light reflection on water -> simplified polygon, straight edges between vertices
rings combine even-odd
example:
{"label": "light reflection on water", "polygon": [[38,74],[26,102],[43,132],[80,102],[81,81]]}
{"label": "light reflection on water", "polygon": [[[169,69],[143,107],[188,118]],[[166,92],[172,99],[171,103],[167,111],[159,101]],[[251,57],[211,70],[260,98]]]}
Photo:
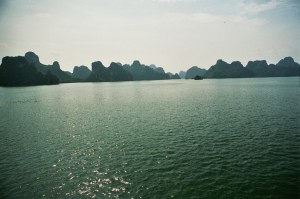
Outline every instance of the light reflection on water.
{"label": "light reflection on water", "polygon": [[0,145],[0,181],[1,185],[0,198],[76,198],[80,197],[97,198],[247,198],[296,198],[299,191],[299,149],[300,139],[298,130],[300,114],[299,105],[298,78],[257,78],[250,79],[187,81],[182,80],[109,83],[66,84],[55,86],[50,86],[15,88],[0,88],[0,130],[1,134]]}

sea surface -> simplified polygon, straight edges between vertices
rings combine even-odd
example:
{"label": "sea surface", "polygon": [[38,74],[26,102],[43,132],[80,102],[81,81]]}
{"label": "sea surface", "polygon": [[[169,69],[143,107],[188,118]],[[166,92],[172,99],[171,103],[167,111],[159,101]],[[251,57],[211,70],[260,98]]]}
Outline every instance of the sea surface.
{"label": "sea surface", "polygon": [[83,83],[14,88],[0,88],[0,198],[158,198],[181,198],[244,199],[261,198],[296,199],[300,197],[300,96],[299,77],[286,78],[214,79],[206,79],[201,81],[187,80],[172,80],[105,83]]}

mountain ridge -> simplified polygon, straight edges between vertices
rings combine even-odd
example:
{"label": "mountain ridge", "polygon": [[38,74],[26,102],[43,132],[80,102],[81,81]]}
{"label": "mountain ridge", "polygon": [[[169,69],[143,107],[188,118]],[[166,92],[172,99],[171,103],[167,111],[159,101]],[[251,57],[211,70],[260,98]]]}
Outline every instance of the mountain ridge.
{"label": "mountain ridge", "polygon": [[14,86],[37,85],[79,82],[102,82],[125,81],[154,80],[161,80],[178,79],[182,78],[191,79],[198,75],[204,78],[229,78],[262,77],[284,77],[299,76],[300,66],[292,57],[286,57],[282,59],[276,64],[268,64],[266,60],[261,60],[249,61],[245,67],[239,61],[235,61],[228,63],[220,59],[207,70],[194,66],[185,71],[181,71],[174,74],[170,72],[166,73],[163,67],[158,67],[153,64],[149,65],[142,64],[136,59],[131,65],[127,64],[122,65],[120,62],[111,62],[108,68],[104,66],[101,61],[92,62],[91,66],[91,70],[86,66],[75,66],[73,69],[73,73],[61,70],[59,63],[55,60],[52,65],[46,65],[41,63],[38,56],[34,52],[30,51],[23,56],[11,57],[7,56],[3,58],[0,67],[0,86]]}

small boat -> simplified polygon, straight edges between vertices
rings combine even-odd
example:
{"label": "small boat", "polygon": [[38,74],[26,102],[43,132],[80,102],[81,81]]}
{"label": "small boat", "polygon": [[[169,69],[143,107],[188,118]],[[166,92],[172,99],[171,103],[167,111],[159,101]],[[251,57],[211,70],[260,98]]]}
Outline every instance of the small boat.
{"label": "small boat", "polygon": [[198,75],[197,74],[194,78],[194,80],[203,80],[203,77]]}

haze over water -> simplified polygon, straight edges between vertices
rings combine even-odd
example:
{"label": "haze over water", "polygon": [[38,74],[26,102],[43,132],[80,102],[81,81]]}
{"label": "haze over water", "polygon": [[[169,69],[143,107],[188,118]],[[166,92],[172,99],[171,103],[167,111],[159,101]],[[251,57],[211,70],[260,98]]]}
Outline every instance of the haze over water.
{"label": "haze over water", "polygon": [[184,80],[126,82],[110,83],[84,83],[15,88],[0,88],[0,198],[159,198],[298,198],[300,183],[300,121],[300,100],[299,77],[286,78],[220,79],[207,79],[202,81]]}

